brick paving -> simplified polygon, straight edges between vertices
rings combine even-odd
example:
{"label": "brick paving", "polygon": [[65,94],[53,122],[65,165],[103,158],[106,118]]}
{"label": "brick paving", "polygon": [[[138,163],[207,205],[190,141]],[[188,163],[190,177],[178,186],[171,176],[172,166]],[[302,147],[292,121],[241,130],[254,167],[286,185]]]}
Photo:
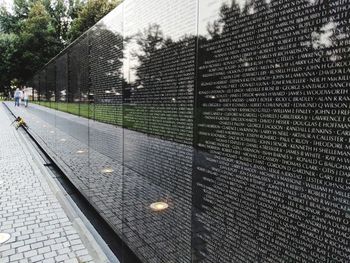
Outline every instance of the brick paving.
{"label": "brick paving", "polygon": [[41,171],[36,163],[32,159],[28,150],[22,145],[23,143],[14,127],[10,127],[10,121],[2,105],[0,108],[0,232],[4,232],[12,234],[10,240],[3,244],[0,244],[0,263],[15,262],[24,263],[41,262],[45,263],[54,262],[76,263],[85,262],[94,262],[88,251],[83,244],[78,234],[58,201],[46,182],[39,179],[45,176]]}

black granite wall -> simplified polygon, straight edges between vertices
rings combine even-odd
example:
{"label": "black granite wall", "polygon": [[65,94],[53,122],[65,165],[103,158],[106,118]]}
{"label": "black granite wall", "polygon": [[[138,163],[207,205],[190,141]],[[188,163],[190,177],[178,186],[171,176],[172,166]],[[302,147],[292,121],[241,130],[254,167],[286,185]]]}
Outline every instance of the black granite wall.
{"label": "black granite wall", "polygon": [[[144,263],[319,262],[350,262],[350,142],[349,93],[350,59],[350,0],[126,0],[53,60],[31,80],[39,105],[32,105],[25,112],[32,132],[47,149],[77,187],[140,258]],[[151,211],[150,204],[158,201],[166,202],[170,207],[161,212]]]}

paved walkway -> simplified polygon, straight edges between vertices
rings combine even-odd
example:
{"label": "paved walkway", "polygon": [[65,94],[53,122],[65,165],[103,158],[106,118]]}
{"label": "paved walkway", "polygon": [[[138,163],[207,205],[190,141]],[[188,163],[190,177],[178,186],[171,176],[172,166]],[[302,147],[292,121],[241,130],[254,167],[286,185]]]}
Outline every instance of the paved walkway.
{"label": "paved walkway", "polygon": [[43,178],[47,176],[42,173],[37,163],[33,161],[29,151],[24,145],[17,131],[12,127],[10,127],[10,121],[5,111],[4,107],[0,104],[0,232],[4,232],[12,234],[10,240],[3,244],[0,244],[0,263],[15,262],[23,263],[40,262],[46,263],[51,262],[55,263],[60,262],[68,263],[73,262],[94,262],[88,251],[83,244],[81,239],[58,201],[46,182]]}

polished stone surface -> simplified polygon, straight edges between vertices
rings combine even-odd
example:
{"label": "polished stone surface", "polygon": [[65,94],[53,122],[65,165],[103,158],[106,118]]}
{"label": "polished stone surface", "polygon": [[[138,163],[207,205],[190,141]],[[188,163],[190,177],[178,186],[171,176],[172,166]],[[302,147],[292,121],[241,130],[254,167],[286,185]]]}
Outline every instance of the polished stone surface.
{"label": "polished stone surface", "polygon": [[[50,63],[30,81],[42,103],[79,116],[34,105],[21,112],[30,119],[31,130],[65,168],[70,178],[144,262],[216,263],[247,262],[347,262],[350,228],[348,168],[350,152],[349,85],[349,1],[274,0],[187,0],[126,0],[55,59],[56,73],[54,80]],[[161,213],[154,213],[149,206],[158,200],[168,203],[170,207]],[[34,118],[48,126],[44,130]],[[52,83],[57,83],[54,93]],[[61,137],[68,139],[61,143]]]}

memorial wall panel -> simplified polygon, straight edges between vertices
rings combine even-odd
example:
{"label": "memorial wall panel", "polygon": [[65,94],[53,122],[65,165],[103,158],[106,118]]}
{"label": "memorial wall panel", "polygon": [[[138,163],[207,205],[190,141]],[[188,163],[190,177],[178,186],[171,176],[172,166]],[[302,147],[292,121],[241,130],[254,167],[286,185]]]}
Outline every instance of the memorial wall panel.
{"label": "memorial wall panel", "polygon": [[68,56],[66,52],[65,52],[59,56],[55,61],[56,61],[56,101],[60,103],[58,109],[62,110],[63,111],[67,111],[67,104],[68,84]]}
{"label": "memorial wall panel", "polygon": [[[26,113],[42,120],[33,123],[31,131],[37,134],[68,171],[70,179],[140,259],[144,263],[163,263],[324,262],[349,262],[350,210],[349,182],[350,142],[349,76],[350,68],[350,1],[280,0],[126,0],[65,50],[32,78],[34,93],[43,106],[54,105],[56,110],[35,106],[29,107]],[[160,212],[150,207],[159,201],[167,207]],[[52,136],[52,124],[56,128]]]}
{"label": "memorial wall panel", "polygon": [[123,5],[120,5],[100,21],[89,31],[91,83],[90,94],[91,94],[90,109],[91,118],[89,122],[89,161],[91,176],[89,182],[91,202],[96,206],[99,211],[115,230],[120,233],[122,232],[122,177],[123,131],[121,127],[122,123],[122,81],[123,75],[122,69],[123,47]]}
{"label": "memorial wall panel", "polygon": [[348,172],[347,162],[349,137],[345,131],[349,125],[348,115],[349,111],[348,53],[344,48],[348,43],[349,5],[348,1],[254,1],[248,4],[223,2],[216,15],[210,15],[214,1],[200,1],[199,12],[199,22],[208,25],[199,33],[198,98],[197,149],[194,179],[195,206],[196,210],[194,217],[199,229],[194,238],[197,244],[195,262],[202,262],[238,262],[347,262],[349,258],[346,236],[349,232],[348,196],[346,179]]}
{"label": "memorial wall panel", "polygon": [[47,94],[46,77],[46,69],[42,69],[39,74],[39,101],[43,101],[43,102],[47,101]]}
{"label": "memorial wall panel", "polygon": [[[50,107],[55,107],[56,82],[56,72],[55,63],[54,61],[49,63],[46,67],[46,87],[45,102],[42,102],[45,106]],[[54,131],[55,126],[56,118],[52,118],[51,116],[44,114],[45,116],[43,119],[47,121],[47,122],[52,125],[48,126],[42,128],[47,131],[47,137],[46,141],[47,145],[52,151],[56,151],[56,141],[55,136],[56,138],[55,129]]]}
{"label": "memorial wall panel", "polygon": [[33,78],[33,100],[38,101],[39,99],[39,75],[37,74],[35,74]]}
{"label": "memorial wall panel", "polygon": [[[124,77],[126,81],[123,97],[124,101],[124,145],[123,232],[128,241],[144,258],[145,262],[191,262],[191,194],[193,115],[193,103],[195,64],[196,32],[196,1],[154,1],[134,0],[124,2],[124,36],[126,40],[124,64]],[[165,213],[158,213],[151,210],[149,205],[161,201],[167,203],[170,207]]]}
{"label": "memorial wall panel", "polygon": [[[46,68],[46,101],[48,101],[50,103],[53,101],[55,101],[56,81],[56,74],[55,63],[53,62],[49,64],[48,64]],[[51,106],[51,104],[48,104],[49,105]]]}
{"label": "memorial wall panel", "polygon": [[[84,193],[88,191],[87,175],[89,170],[88,161],[88,120],[71,116],[71,118],[57,111],[55,114],[56,140],[56,149],[59,160],[66,166],[70,168],[69,178],[79,190]],[[84,36],[76,42],[80,48],[78,49],[67,50],[59,55],[56,61],[56,96],[57,108],[59,111],[68,112],[75,114],[79,114],[80,106],[81,90],[86,90],[88,80],[84,79],[82,71],[86,68],[86,61],[88,57],[84,50],[86,49],[82,43],[84,43]],[[75,72],[74,77],[72,72]]]}
{"label": "memorial wall panel", "polygon": [[67,98],[69,103],[68,112],[78,115],[83,111],[83,106],[81,110],[80,104],[81,96],[81,89],[85,83],[86,86],[88,83],[82,82],[81,73],[85,70],[84,66],[84,58],[88,58],[88,52],[87,45],[85,49],[84,40],[87,38],[82,36],[68,52],[68,75],[69,85],[68,94]]}
{"label": "memorial wall panel", "polygon": [[[71,180],[75,182],[76,187],[79,189],[83,189],[84,193],[88,191],[89,187],[88,179],[89,177],[89,160],[88,156],[89,152],[89,139],[88,118],[83,118],[75,117],[69,120],[63,116],[56,115],[56,121],[57,127],[63,127],[63,129],[67,134],[75,139],[73,144],[70,148],[69,152],[62,152],[61,159],[70,167],[72,167]],[[86,116],[88,109],[88,104],[84,103],[81,103],[83,92],[87,93],[89,80],[88,75],[88,44],[86,34],[84,34],[77,40],[72,48],[66,52],[67,74],[68,79],[66,96],[67,102],[67,112],[68,112],[77,116]],[[57,144],[61,145],[67,145],[67,141],[62,138],[58,138]]]}

